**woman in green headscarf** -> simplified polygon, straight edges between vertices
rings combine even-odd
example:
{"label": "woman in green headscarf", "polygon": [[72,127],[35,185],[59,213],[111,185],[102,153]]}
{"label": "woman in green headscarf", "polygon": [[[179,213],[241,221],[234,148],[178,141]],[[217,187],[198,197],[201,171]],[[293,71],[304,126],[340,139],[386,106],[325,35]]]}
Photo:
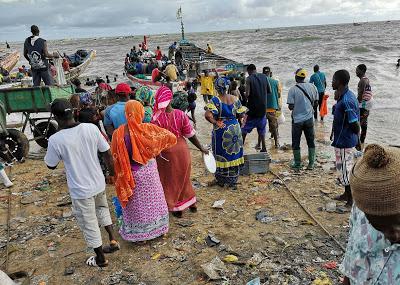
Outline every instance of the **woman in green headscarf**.
{"label": "woman in green headscarf", "polygon": [[143,122],[146,123],[150,123],[153,113],[153,107],[155,103],[155,99],[153,90],[146,86],[142,86],[137,90],[135,98],[138,101],[143,105],[145,110],[145,114]]}

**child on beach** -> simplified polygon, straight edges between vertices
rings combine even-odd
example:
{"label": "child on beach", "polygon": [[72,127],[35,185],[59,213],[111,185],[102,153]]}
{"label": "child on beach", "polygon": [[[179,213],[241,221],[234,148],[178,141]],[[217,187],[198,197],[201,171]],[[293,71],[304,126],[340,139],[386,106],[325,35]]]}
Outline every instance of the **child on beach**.
{"label": "child on beach", "polygon": [[400,281],[400,193],[399,189],[400,175],[400,150],[373,144],[366,147],[364,157],[355,166],[350,174],[350,180],[354,201],[350,221],[350,230],[349,239],[346,251],[340,270],[345,276],[343,284],[348,285],[397,285]]}

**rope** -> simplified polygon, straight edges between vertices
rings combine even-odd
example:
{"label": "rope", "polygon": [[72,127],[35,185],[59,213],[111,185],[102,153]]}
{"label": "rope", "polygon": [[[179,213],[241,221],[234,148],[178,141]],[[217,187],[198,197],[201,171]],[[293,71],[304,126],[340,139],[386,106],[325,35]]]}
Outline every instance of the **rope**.
{"label": "rope", "polygon": [[338,245],[343,252],[345,252],[345,249],[327,229],[319,222],[307,208],[305,208],[294,193],[290,189],[285,182],[279,175],[270,170],[271,173],[277,178],[281,181],[290,194],[300,206],[311,218],[332,240]]}

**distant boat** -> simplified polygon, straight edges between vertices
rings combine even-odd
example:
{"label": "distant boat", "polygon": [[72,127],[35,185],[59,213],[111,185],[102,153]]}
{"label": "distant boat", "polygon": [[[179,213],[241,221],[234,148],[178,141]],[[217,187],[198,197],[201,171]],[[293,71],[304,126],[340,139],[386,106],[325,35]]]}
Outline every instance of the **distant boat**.
{"label": "distant boat", "polygon": [[13,69],[18,62],[20,58],[20,53],[17,51],[9,51],[9,49],[5,51],[1,50],[0,51],[0,66],[9,72]]}
{"label": "distant boat", "polygon": [[362,24],[361,23],[353,22],[353,26],[361,26]]}
{"label": "distant boat", "polygon": [[256,33],[260,31],[260,29],[256,29],[255,31]]}

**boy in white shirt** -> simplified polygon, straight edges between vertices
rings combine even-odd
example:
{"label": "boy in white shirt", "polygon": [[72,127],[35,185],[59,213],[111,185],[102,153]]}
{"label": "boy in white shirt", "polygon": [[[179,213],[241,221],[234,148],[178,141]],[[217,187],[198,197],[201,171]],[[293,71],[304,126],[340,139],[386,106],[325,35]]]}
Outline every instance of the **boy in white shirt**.
{"label": "boy in white shirt", "polygon": [[[105,192],[105,178],[101,169],[98,157],[98,151],[102,155],[111,176],[107,178],[107,182],[112,183],[114,172],[109,145],[98,129],[94,124],[88,124],[75,122],[73,118],[73,111],[72,106],[69,101],[62,99],[55,99],[51,106],[51,111],[59,125],[59,131],[49,138],[47,153],[44,159],[47,166],[51,169],[55,169],[60,161],[64,162],[68,186],[72,202],[73,211],[88,246],[93,248],[96,254],[87,259],[86,264],[90,266],[106,267],[109,263],[105,258],[104,253],[110,253],[120,249],[119,245],[113,236],[112,223]],[[101,234],[99,225],[104,226],[109,235],[110,245],[103,247]]]}

